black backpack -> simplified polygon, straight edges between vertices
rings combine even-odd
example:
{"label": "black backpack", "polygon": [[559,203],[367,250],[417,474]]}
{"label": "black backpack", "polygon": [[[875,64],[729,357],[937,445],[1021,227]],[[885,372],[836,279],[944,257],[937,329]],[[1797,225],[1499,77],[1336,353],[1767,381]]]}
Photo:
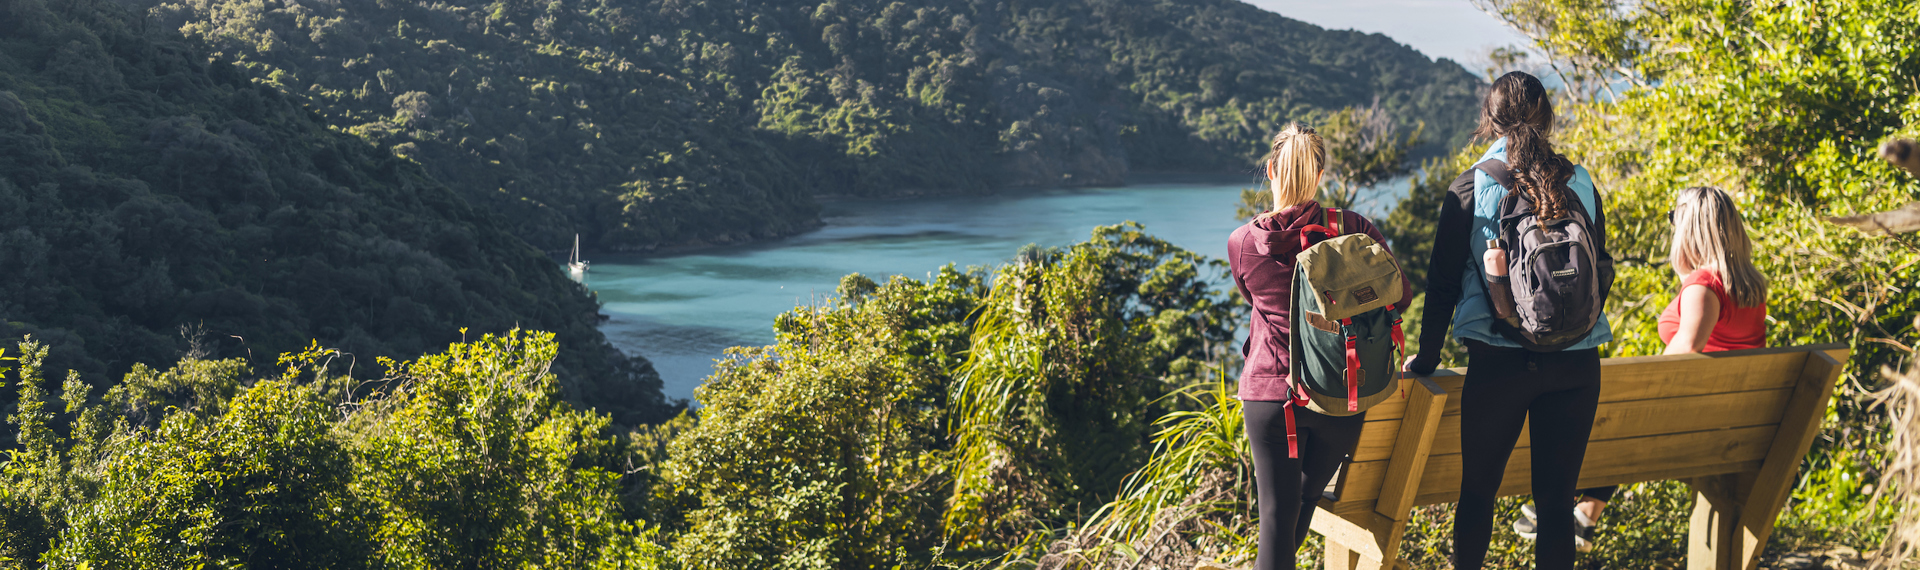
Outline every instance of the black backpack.
{"label": "black backpack", "polygon": [[1610,267],[1602,267],[1595,239],[1593,220],[1574,191],[1563,182],[1556,188],[1574,198],[1564,218],[1542,221],[1534,212],[1532,201],[1515,185],[1506,163],[1499,159],[1490,159],[1474,166],[1509,190],[1497,209],[1498,234],[1508,254],[1508,272],[1514,305],[1515,322],[1494,318],[1493,331],[1529,350],[1543,353],[1562,350],[1583,341],[1600,320],[1604,303],[1602,283],[1611,280]]}

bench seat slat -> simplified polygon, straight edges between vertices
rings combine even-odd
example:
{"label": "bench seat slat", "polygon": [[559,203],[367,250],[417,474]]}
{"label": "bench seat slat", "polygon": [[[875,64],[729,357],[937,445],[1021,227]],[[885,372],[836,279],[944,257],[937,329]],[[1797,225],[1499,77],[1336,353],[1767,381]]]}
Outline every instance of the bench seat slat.
{"label": "bench seat slat", "polygon": [[[1777,427],[1771,425],[1742,428],[1616,439],[1590,442],[1582,470],[1581,484],[1619,484],[1673,478],[1675,473],[1696,476],[1736,472],[1720,470],[1755,465],[1765,457]],[[1456,501],[1461,477],[1461,454],[1431,455],[1422,479],[1416,505]],[[1336,511],[1345,512],[1349,503],[1371,503],[1378,498],[1378,490],[1384,480],[1387,461],[1370,461],[1350,464],[1345,493]],[[1530,448],[1519,448],[1509,459],[1500,495],[1526,494],[1531,483]]]}

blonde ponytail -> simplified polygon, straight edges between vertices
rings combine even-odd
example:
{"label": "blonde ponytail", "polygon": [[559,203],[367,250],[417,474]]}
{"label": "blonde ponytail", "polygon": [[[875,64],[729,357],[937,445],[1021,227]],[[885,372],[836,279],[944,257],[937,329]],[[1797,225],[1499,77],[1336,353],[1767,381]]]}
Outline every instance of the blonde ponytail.
{"label": "blonde ponytail", "polygon": [[1669,262],[1684,275],[1698,269],[1712,269],[1718,273],[1735,305],[1742,307],[1754,307],[1766,303],[1768,281],[1754,266],[1751,259],[1752,245],[1741,216],[1731,197],[1721,189],[1709,187],[1694,187],[1680,190],[1673,212],[1674,237]]}
{"label": "blonde ponytail", "polygon": [[1313,128],[1299,122],[1292,122],[1273,137],[1269,153],[1263,160],[1275,206],[1259,217],[1269,217],[1287,208],[1317,199],[1320,177],[1327,161],[1327,153],[1321,138]]}

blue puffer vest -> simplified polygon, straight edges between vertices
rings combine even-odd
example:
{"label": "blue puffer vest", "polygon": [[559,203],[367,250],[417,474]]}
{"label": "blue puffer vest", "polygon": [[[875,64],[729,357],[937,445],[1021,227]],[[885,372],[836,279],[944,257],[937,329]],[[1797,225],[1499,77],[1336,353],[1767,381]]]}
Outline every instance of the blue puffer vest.
{"label": "blue puffer vest", "polygon": [[[1451,330],[1456,338],[1476,340],[1494,346],[1518,348],[1518,344],[1493,331],[1491,325],[1493,318],[1486,296],[1483,276],[1478,269],[1486,249],[1485,241],[1498,238],[1497,210],[1508,191],[1485,173],[1475,170],[1474,214],[1469,265],[1462,273],[1462,294],[1456,306]],[[1596,215],[1596,188],[1590,175],[1584,167],[1576,166],[1569,184],[1591,217]],[[1612,340],[1611,328],[1607,316],[1603,313],[1591,333],[1582,341],[1565,350],[1574,350],[1593,348]],[[1491,145],[1476,163],[1490,159],[1507,160],[1507,139],[1501,138]]]}

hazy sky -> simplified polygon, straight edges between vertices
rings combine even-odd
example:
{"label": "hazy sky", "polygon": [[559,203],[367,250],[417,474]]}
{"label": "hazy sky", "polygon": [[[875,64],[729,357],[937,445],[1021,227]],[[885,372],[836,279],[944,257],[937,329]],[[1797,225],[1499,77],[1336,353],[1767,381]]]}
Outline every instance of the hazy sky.
{"label": "hazy sky", "polygon": [[1503,45],[1529,45],[1525,38],[1507,28],[1497,20],[1474,7],[1468,0],[1245,0],[1252,4],[1288,17],[1331,29],[1347,29],[1381,33],[1435,58],[1446,57],[1471,66],[1489,47]]}

